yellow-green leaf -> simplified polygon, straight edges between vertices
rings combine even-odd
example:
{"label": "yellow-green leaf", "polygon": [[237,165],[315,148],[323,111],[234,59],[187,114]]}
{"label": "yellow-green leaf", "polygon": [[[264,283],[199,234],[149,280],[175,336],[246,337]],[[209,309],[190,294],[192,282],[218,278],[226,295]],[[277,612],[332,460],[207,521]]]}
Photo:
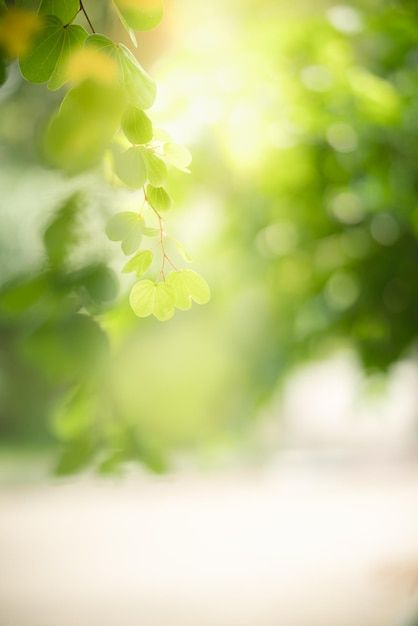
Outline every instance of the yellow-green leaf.
{"label": "yellow-green leaf", "polygon": [[171,199],[165,189],[161,187],[155,187],[148,184],[146,193],[147,199],[150,205],[157,211],[167,211],[171,206]]}
{"label": "yellow-green leaf", "polygon": [[183,311],[191,308],[192,300],[199,304],[206,304],[210,299],[210,289],[206,281],[198,274],[192,270],[187,269],[170,273],[166,280],[167,284],[172,288],[175,300],[175,306]]}
{"label": "yellow-green leaf", "polygon": [[167,168],[164,162],[150,149],[144,148],[142,152],[146,168],[147,178],[151,185],[158,188],[164,183],[167,177]]}
{"label": "yellow-green leaf", "polygon": [[174,298],[173,293],[169,285],[164,282],[155,282],[148,280],[142,280],[135,284],[132,289],[130,295],[130,304],[135,314],[139,317],[147,317],[152,314],[161,321],[170,319],[174,313]]}
{"label": "yellow-green leaf", "polygon": [[135,189],[139,189],[143,187],[146,179],[146,168],[141,149],[137,147],[132,147],[123,152],[114,152],[114,169],[116,174],[123,183],[130,188]]}
{"label": "yellow-green leaf", "polygon": [[126,28],[141,31],[149,30],[157,26],[161,20],[163,15],[163,4],[162,0],[113,0],[115,6],[123,24]]}
{"label": "yellow-green leaf", "polygon": [[125,111],[122,120],[122,130],[129,141],[134,144],[144,144],[150,142],[153,136],[153,130],[151,121],[146,114],[135,106],[129,106]]}
{"label": "yellow-green leaf", "polygon": [[129,273],[134,272],[139,277],[143,275],[149,268],[152,264],[153,256],[152,252],[149,250],[142,250],[128,261],[124,267],[122,271],[125,273]]}

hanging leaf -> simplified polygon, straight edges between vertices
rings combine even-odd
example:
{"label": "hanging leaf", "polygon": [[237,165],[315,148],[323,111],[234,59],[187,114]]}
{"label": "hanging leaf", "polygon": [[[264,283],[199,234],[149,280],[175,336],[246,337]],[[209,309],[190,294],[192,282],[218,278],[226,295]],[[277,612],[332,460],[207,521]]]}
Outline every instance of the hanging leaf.
{"label": "hanging leaf", "polygon": [[138,31],[145,31],[155,28],[161,21],[163,14],[163,4],[162,0],[113,0],[114,5],[123,24],[126,28]]}
{"label": "hanging leaf", "polygon": [[44,15],[51,15],[60,19],[63,24],[70,24],[80,10],[80,4],[79,0],[42,0],[38,13]]}
{"label": "hanging leaf", "polygon": [[59,18],[47,15],[44,19],[44,25],[42,29],[36,36],[28,52],[21,57],[19,62],[22,75],[29,81],[37,83],[49,82],[48,87],[53,90],[58,89],[67,81],[67,67],[71,54],[80,49],[88,36],[86,31],[80,26],[76,25],[64,26]]}
{"label": "hanging leaf", "polygon": [[173,293],[169,285],[164,282],[155,282],[148,280],[142,280],[135,284],[132,289],[130,295],[130,304],[135,314],[139,317],[147,317],[153,314],[158,320],[163,321],[170,319],[174,314],[175,301]]}
{"label": "hanging leaf", "polygon": [[146,196],[149,203],[156,211],[167,211],[171,206],[171,199],[165,189],[161,187],[155,187],[151,185],[147,186]]}
{"label": "hanging leaf", "polygon": [[145,162],[147,178],[151,185],[158,188],[166,181],[167,175],[167,168],[164,162],[150,149],[142,149],[142,154]]}
{"label": "hanging leaf", "polygon": [[143,233],[143,220],[136,212],[120,212],[110,218],[106,227],[106,233],[109,239],[113,241],[120,241],[123,252],[127,255],[131,254],[139,248]]}
{"label": "hanging leaf", "polygon": [[146,180],[146,167],[141,149],[137,147],[133,147],[123,152],[114,152],[114,171],[123,183],[130,188],[134,189],[138,189],[142,188]]}
{"label": "hanging leaf", "polygon": [[134,144],[144,144],[150,142],[153,136],[153,130],[151,121],[146,114],[135,106],[129,106],[124,113],[122,120],[122,130],[129,141]]}
{"label": "hanging leaf", "polygon": [[187,269],[185,270],[175,271],[170,273],[165,282],[172,288],[175,301],[175,306],[182,310],[188,310],[191,306],[192,300],[199,304],[206,304],[210,299],[210,290],[206,281],[198,274],[191,270]]}
{"label": "hanging leaf", "polygon": [[66,95],[58,112],[52,119],[46,134],[45,145],[46,156],[52,164],[72,173],[78,173],[97,165],[120,124],[120,119],[124,104],[122,95],[116,87],[97,83],[96,81],[86,80],[69,91]]}
{"label": "hanging leaf", "polygon": [[124,267],[122,271],[125,273],[130,273],[134,272],[139,278],[148,270],[152,263],[153,259],[153,253],[149,250],[143,250],[137,254],[128,261]]}
{"label": "hanging leaf", "polygon": [[122,43],[117,48],[117,56],[121,70],[122,79],[129,101],[140,109],[148,109],[153,105],[156,95],[156,87],[155,83],[145,71],[131,52]]}
{"label": "hanging leaf", "polygon": [[105,53],[109,55],[117,62],[119,69],[119,81],[126,94],[128,102],[142,110],[150,108],[154,103],[156,95],[156,87],[155,83],[139,63],[135,57],[126,46],[122,44],[116,45],[109,39],[102,35],[92,35],[87,38],[86,43],[87,46],[93,46]]}

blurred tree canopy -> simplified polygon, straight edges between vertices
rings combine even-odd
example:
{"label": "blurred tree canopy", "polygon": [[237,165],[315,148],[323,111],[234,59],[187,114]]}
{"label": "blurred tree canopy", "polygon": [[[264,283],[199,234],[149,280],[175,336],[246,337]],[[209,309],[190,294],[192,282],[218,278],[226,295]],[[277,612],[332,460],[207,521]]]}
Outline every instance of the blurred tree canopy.
{"label": "blurred tree canopy", "polygon": [[[164,470],[168,458],[176,451],[234,445],[243,436],[286,375],[299,363],[345,345],[354,347],[366,371],[385,371],[399,359],[416,350],[418,293],[414,273],[418,263],[417,155],[418,8],[415,2],[361,0],[344,4],[252,0],[208,3],[184,0],[169,13],[169,26],[179,37],[157,68],[166,98],[154,118],[183,121],[183,137],[193,144],[194,161],[191,178],[172,174],[167,185],[179,208],[171,228],[181,230],[209,277],[214,296],[210,305],[161,326],[158,321],[138,321],[128,304],[130,283],[119,271],[142,273],[159,256],[159,216],[167,201],[164,194],[153,195],[158,219],[138,224],[129,214],[140,193],[122,188],[141,189],[147,177],[158,190],[171,160],[180,170],[189,168],[188,153],[158,130],[157,139],[166,150],[150,156],[142,146],[150,140],[148,118],[134,112],[148,107],[149,83],[145,78],[145,103],[130,103],[122,124],[116,97],[110,111],[116,131],[121,125],[126,139],[115,143],[102,168],[91,167],[109,144],[113,130],[99,148],[92,129],[89,153],[84,143],[78,156],[69,160],[82,170],[71,176],[49,169],[39,145],[61,94],[22,82],[13,64],[1,64],[5,85],[0,89],[2,158],[5,162],[0,254],[3,270],[0,300],[0,428],[4,441],[48,441],[51,432],[66,444],[57,470],[70,473],[92,462],[104,471],[113,471],[122,461],[139,459],[155,470]],[[189,308],[192,300],[207,302],[206,286],[189,269],[168,286],[169,295],[142,279],[130,303],[138,297],[137,314],[167,318],[176,308]],[[74,130],[64,118],[65,140],[49,143],[60,170],[66,170]],[[118,37],[117,17],[104,5],[91,7],[93,23]],[[162,258],[164,273],[167,256],[176,266],[190,257],[175,238],[167,238]],[[93,101],[85,127],[91,130],[92,120],[103,127],[98,111],[110,98],[99,97]],[[109,236],[134,255],[129,262],[102,236],[106,222]],[[7,191],[22,184],[25,190],[8,205]],[[122,22],[135,20],[122,2]],[[157,12],[146,15],[146,27],[161,17]],[[147,241],[147,249],[137,252],[136,240]],[[117,211],[118,223],[106,221]]]}

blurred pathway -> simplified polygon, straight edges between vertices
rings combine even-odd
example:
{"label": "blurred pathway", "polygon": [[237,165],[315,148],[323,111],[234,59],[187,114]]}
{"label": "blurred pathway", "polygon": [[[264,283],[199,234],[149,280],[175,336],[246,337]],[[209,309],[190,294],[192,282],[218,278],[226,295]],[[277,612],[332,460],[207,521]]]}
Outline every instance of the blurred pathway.
{"label": "blurred pathway", "polygon": [[414,599],[408,591],[410,564],[416,556],[418,574],[418,468],[385,468],[370,470],[287,468],[250,474],[203,477],[179,477],[163,480],[139,478],[115,482],[80,479],[74,482],[42,485],[5,487],[0,489],[0,626],[397,626]]}

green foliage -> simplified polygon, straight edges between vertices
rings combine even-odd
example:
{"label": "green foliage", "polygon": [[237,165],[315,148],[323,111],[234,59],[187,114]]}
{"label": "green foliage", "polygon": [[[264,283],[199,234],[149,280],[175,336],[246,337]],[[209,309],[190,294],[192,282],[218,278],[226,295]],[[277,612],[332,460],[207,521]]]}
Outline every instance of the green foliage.
{"label": "green foliage", "polygon": [[167,278],[166,282],[171,287],[174,297],[175,307],[184,310],[189,310],[192,304],[192,300],[201,305],[209,302],[210,298],[210,290],[208,285],[202,277],[194,271],[186,269],[184,270],[171,272]]}
{"label": "green foliage", "polygon": [[128,261],[125,265],[122,271],[126,273],[135,273],[137,277],[141,277],[148,270],[152,263],[153,259],[153,253],[149,250],[142,250]]}
{"label": "green foliage", "polygon": [[71,23],[80,10],[80,4],[79,0],[42,0],[39,9],[39,14],[47,16],[56,16],[65,25]]}
{"label": "green foliage", "polygon": [[122,212],[113,216],[108,222],[106,229],[107,236],[113,241],[120,241],[123,252],[128,256],[137,250],[141,242],[144,229],[144,221],[137,213],[131,212]]}
{"label": "green foliage", "polygon": [[169,195],[166,190],[162,187],[155,187],[151,184],[147,186],[146,197],[152,208],[159,212],[165,212],[171,208],[171,199]]}
{"label": "green foliage", "polygon": [[141,189],[145,183],[147,175],[146,170],[146,165],[143,156],[142,150],[138,147],[132,147],[127,150],[122,152],[114,150],[114,171],[122,182],[128,187],[132,189]]}
{"label": "green foliage", "polygon": [[119,125],[124,103],[123,97],[118,89],[112,85],[99,84],[95,81],[89,79],[71,89],[66,95],[59,110],[52,119],[48,128],[45,139],[45,151],[50,163],[72,174],[78,173],[95,166],[99,163],[106,149],[110,143]]}
{"label": "green foliage", "polygon": [[142,67],[134,56],[124,44],[115,45],[110,39],[102,35],[90,35],[86,41],[86,45],[91,46],[105,54],[117,64],[119,72],[119,81],[127,99],[130,104],[142,110],[150,108],[154,103],[156,95],[156,87],[155,83]]}
{"label": "green foliage", "polygon": [[[142,155],[145,163],[147,179],[153,187],[162,188],[161,186],[166,182],[167,176],[167,167],[163,160],[158,157],[151,149],[144,148],[142,151]],[[153,197],[153,193],[151,193],[151,197]]]}
{"label": "green foliage", "polygon": [[130,105],[125,111],[122,120],[122,128],[128,140],[133,144],[144,144],[150,142],[153,137],[153,130],[151,121],[145,113],[136,107]]}
{"label": "green foliage", "polygon": [[163,4],[162,0],[113,0],[115,6],[121,18],[122,23],[126,28],[139,31],[145,31],[156,27],[161,21],[163,14]]}
{"label": "green foliage", "polygon": [[48,14],[44,19],[44,26],[35,38],[30,49],[20,60],[20,68],[23,75],[29,82],[40,83],[48,82],[49,89],[57,89],[63,85],[67,79],[66,71],[69,58],[73,53],[81,48],[88,35],[86,31],[80,26],[76,25],[65,26],[59,18]]}
{"label": "green foliage", "polygon": [[172,290],[165,281],[159,282],[154,282],[150,280],[143,280],[136,283],[132,288],[130,295],[130,303],[135,314],[139,317],[147,317],[153,314],[159,321],[165,321],[169,319],[174,315],[175,303],[174,295]]}

